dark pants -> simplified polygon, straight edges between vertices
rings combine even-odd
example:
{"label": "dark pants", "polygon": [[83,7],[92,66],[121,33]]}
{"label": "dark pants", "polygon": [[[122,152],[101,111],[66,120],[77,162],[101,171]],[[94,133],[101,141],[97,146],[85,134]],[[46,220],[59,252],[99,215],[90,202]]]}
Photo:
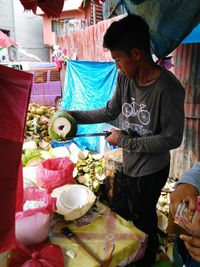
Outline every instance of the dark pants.
{"label": "dark pants", "polygon": [[169,164],[166,167],[157,172],[150,175],[139,177],[134,177],[126,176],[122,177],[117,181],[118,191],[116,196],[118,199],[115,206],[115,203],[113,203],[113,210],[127,220],[132,220],[132,221],[136,227],[145,232],[148,236],[147,248],[144,257],[134,264],[137,266],[145,267],[149,267],[155,260],[158,243],[158,239],[157,234],[158,231],[157,222],[156,205],[161,192],[161,190],[164,186],[168,177],[169,171]]}

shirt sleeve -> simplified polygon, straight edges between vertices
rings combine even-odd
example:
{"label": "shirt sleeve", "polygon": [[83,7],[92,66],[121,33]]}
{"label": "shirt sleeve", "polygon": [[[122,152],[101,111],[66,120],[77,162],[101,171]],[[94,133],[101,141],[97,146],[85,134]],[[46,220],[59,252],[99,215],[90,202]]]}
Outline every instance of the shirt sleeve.
{"label": "shirt sleeve", "polygon": [[117,80],[117,85],[113,96],[107,103],[106,107],[99,109],[90,110],[84,111],[70,111],[70,114],[74,117],[78,124],[87,124],[98,123],[109,122],[114,120],[118,117],[121,112],[121,87],[119,84],[119,77]]}
{"label": "shirt sleeve", "polygon": [[179,184],[183,183],[190,184],[197,188],[200,194],[200,162],[197,163],[191,168],[182,175],[180,179],[176,184],[176,186]]}
{"label": "shirt sleeve", "polygon": [[168,92],[167,90],[161,95],[160,110],[160,124],[161,130],[159,134],[152,135],[139,137],[131,138],[123,134],[120,139],[118,145],[123,148],[127,150],[131,150],[135,152],[146,153],[160,153],[164,151],[173,149],[177,147],[181,144],[183,134],[184,124],[184,103],[185,93],[183,88],[178,82],[178,88],[173,88],[177,90]]}

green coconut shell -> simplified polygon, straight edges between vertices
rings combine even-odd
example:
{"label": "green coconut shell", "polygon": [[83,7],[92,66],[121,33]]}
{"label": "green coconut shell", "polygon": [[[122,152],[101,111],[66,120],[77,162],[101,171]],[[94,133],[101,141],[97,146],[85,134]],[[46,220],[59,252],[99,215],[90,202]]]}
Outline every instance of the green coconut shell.
{"label": "green coconut shell", "polygon": [[[58,111],[54,113],[51,118],[50,121],[48,129],[48,133],[51,139],[61,139],[76,135],[77,131],[77,125],[76,121],[71,115],[66,112],[60,111]],[[60,133],[55,130],[59,127],[56,126],[56,124],[59,118],[63,118],[67,120],[68,121],[71,128],[66,130],[65,136],[58,134]]]}

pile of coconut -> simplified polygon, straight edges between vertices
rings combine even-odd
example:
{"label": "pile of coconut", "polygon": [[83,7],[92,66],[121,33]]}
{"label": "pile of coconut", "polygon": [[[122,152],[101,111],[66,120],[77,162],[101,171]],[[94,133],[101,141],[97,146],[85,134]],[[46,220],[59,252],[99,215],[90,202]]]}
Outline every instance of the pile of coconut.
{"label": "pile of coconut", "polygon": [[48,132],[49,123],[52,116],[55,112],[55,107],[50,107],[42,106],[38,104],[34,103],[30,103],[28,109],[27,118],[25,126],[25,141],[29,141],[31,140],[35,141],[36,144],[42,148],[49,145],[47,144],[50,142],[50,138]]}

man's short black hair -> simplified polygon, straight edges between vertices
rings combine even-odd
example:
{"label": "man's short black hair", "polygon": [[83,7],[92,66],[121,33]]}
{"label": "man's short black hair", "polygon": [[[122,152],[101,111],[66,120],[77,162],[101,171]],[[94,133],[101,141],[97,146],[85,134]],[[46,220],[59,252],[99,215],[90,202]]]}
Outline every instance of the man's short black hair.
{"label": "man's short black hair", "polygon": [[122,51],[129,55],[132,49],[134,48],[143,49],[148,55],[150,52],[150,40],[149,27],[145,20],[141,17],[136,15],[129,15],[125,17],[118,21],[113,22],[107,30],[104,36],[103,43],[103,47],[108,49],[111,50],[115,50]]}

